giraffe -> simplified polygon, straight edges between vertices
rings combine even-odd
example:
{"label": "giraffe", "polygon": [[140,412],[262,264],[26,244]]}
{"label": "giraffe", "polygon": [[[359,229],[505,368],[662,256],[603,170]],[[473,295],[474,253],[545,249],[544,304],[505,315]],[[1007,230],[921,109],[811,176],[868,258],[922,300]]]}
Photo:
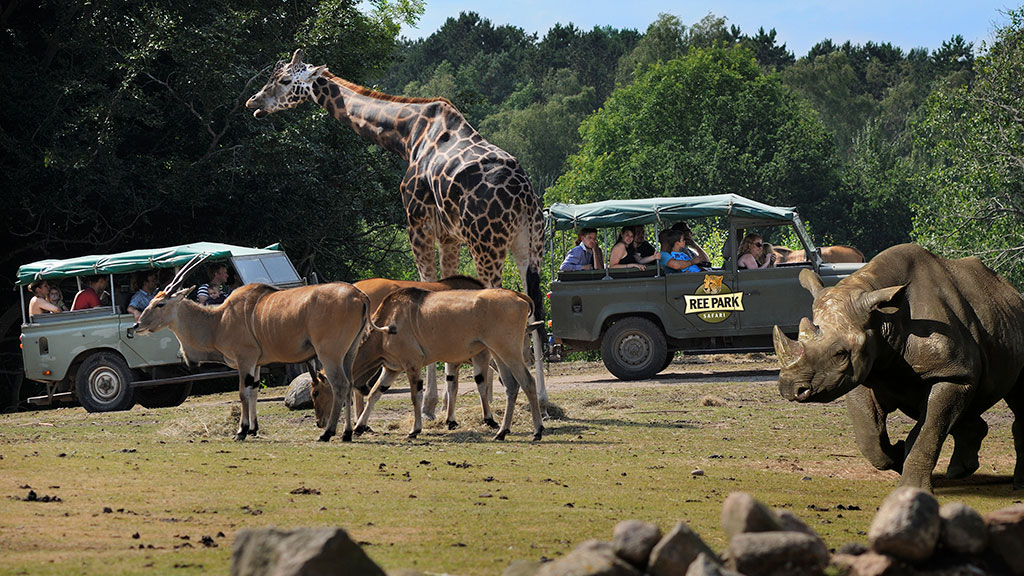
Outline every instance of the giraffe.
{"label": "giraffe", "polygon": [[[409,164],[399,188],[408,223],[408,235],[421,282],[434,282],[438,280],[435,247],[440,254],[441,277],[456,276],[460,246],[467,243],[481,281],[488,287],[501,287],[502,268],[507,255],[511,253],[530,300],[534,303],[534,320],[544,317],[540,277],[544,246],[542,207],[527,175],[515,157],[483,138],[451,102],[443,98],[418,98],[389,95],[363,87],[331,74],[326,67],[303,63],[303,50],[297,49],[288,63],[279,60],[265,86],[245,103],[257,120],[311,100],[325,109],[330,116],[349,125],[358,135],[402,157]],[[533,346],[539,399],[545,410],[548,402],[542,359],[543,324],[535,322]],[[436,378],[429,369],[424,411],[432,414],[437,401]]]}

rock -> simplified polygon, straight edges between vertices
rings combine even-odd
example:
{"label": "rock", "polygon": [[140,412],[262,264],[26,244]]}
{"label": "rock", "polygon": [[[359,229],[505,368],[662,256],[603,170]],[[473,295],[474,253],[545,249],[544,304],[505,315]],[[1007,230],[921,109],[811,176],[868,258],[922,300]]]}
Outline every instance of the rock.
{"label": "rock", "polygon": [[543,563],[539,561],[525,560],[515,560],[503,571],[502,576],[535,576],[543,565]]}
{"label": "rock", "polygon": [[651,551],[662,537],[660,529],[656,524],[635,520],[620,521],[613,529],[613,547],[616,554],[634,566],[642,570],[646,569]]}
{"label": "rock", "polygon": [[938,541],[941,525],[938,502],[933,495],[918,488],[908,487],[898,487],[884,500],[871,524],[868,534],[869,544],[872,550],[881,554],[886,554],[914,562],[925,560],[932,554]]}
{"label": "rock", "polygon": [[987,545],[988,535],[985,521],[977,511],[960,502],[944,504],[939,510],[941,527],[940,532],[940,541],[943,546],[952,551],[961,554],[973,555],[982,553]]}
{"label": "rock", "polygon": [[1002,559],[1014,575],[1024,575],[1024,555],[1022,551],[1024,540],[1024,505],[1017,505],[992,512],[985,517],[988,526],[989,550]]}
{"label": "rock", "polygon": [[726,566],[747,576],[816,576],[821,575],[829,560],[828,551],[821,539],[815,536],[798,532],[777,531],[773,532],[753,532],[737,534],[731,538],[726,553]]}
{"label": "rock", "polygon": [[311,396],[311,378],[308,372],[303,372],[292,380],[287,389],[284,401],[285,405],[291,410],[304,410],[313,408],[313,404]]}
{"label": "rock", "polygon": [[536,576],[641,576],[641,572],[617,556],[611,543],[597,540],[590,540],[582,543],[566,556],[545,564],[536,572]]}
{"label": "rock", "polygon": [[783,531],[793,531],[811,535],[820,539],[820,536],[792,511],[785,509],[774,509],[774,513]]}
{"label": "rock", "polygon": [[649,558],[648,573],[652,576],[681,576],[687,573],[687,569],[699,555],[704,554],[715,562],[720,562],[717,556],[684,522],[679,522],[652,550]]}
{"label": "rock", "polygon": [[721,565],[713,558],[702,552],[689,566],[684,576],[744,576],[736,572],[729,570]]}
{"label": "rock", "polygon": [[724,531],[729,538],[741,533],[752,532],[778,531],[783,529],[781,524],[771,509],[757,501],[749,494],[742,492],[734,492],[729,495],[723,504],[722,517],[722,526]]}
{"label": "rock", "polygon": [[841,553],[837,554],[831,559],[830,567],[836,567],[838,572],[850,576],[917,576],[914,571],[898,560],[888,556],[869,551],[856,555]]}
{"label": "rock", "polygon": [[246,529],[239,532],[233,543],[231,576],[313,576],[332,573],[343,565],[346,573],[370,576],[385,576],[385,572],[372,561],[341,527],[298,528],[293,530],[282,530],[272,527],[255,529]]}

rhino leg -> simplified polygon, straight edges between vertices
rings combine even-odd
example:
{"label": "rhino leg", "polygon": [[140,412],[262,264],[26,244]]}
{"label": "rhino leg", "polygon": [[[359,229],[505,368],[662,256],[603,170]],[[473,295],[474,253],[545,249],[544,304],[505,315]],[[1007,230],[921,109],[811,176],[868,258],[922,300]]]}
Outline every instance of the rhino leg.
{"label": "rhino leg", "polygon": [[1016,456],[1016,461],[1013,479],[1014,490],[1024,490],[1024,372],[1019,377],[1013,392],[1005,399],[1015,418],[1012,427],[1012,431]]}
{"label": "rhino leg", "polygon": [[860,385],[846,395],[846,402],[849,414],[854,427],[856,442],[861,452],[873,466],[880,470],[894,470],[901,473],[905,456],[904,441],[892,444],[888,436],[886,420],[890,411],[885,410],[876,399],[871,389]]}
{"label": "rhino leg", "polygon": [[954,439],[954,450],[946,474],[947,478],[954,479],[964,478],[974,473],[980,466],[978,455],[982,441],[988,433],[988,426],[980,415],[957,424],[951,433]]}
{"label": "rhino leg", "polygon": [[907,455],[904,465],[900,485],[916,487],[931,492],[932,488],[931,477],[938,460],[943,443],[962,414],[963,407],[967,405],[970,386],[955,382],[941,382],[933,385],[928,397],[927,408],[923,411],[924,419],[919,421],[916,427],[918,433]]}

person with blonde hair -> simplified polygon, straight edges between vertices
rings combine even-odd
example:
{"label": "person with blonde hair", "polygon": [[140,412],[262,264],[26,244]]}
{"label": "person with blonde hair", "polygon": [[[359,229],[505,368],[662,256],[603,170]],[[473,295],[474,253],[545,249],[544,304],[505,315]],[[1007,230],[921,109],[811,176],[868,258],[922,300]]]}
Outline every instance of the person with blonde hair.
{"label": "person with blonde hair", "polygon": [[763,254],[765,249],[765,245],[760,235],[753,233],[748,233],[742,240],[739,247],[739,255],[737,263],[739,269],[747,269],[770,268],[775,266],[777,256],[773,253],[763,259],[763,264],[759,264],[758,260]]}

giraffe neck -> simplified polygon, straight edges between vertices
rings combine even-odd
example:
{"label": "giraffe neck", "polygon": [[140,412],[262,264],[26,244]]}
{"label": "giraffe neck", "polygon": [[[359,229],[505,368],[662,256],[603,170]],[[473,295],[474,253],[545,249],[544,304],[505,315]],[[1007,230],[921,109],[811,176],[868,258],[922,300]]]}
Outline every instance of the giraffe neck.
{"label": "giraffe neck", "polygon": [[444,116],[455,113],[461,120],[461,116],[448,100],[442,98],[432,99],[392,96],[367,89],[324,71],[312,85],[313,99],[337,120],[347,123],[357,133],[366,139],[409,160],[414,146],[421,143],[433,124]]}

